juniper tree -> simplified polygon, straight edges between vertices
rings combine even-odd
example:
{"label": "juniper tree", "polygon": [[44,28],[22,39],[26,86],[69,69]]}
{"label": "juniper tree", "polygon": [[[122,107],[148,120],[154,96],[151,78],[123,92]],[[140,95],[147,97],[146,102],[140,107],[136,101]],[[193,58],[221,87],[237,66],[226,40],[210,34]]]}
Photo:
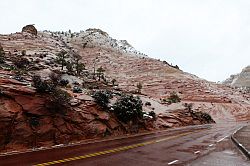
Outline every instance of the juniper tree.
{"label": "juniper tree", "polygon": [[84,63],[80,62],[81,58],[81,56],[80,55],[73,52],[74,62],[75,67],[77,75],[80,75],[83,69],[84,71],[85,67]]}
{"label": "juniper tree", "polygon": [[99,80],[100,82],[101,76],[103,76],[105,71],[102,67],[102,66],[98,68],[97,71],[98,80]]}
{"label": "juniper tree", "polygon": [[137,86],[138,92],[139,93],[141,93],[142,85],[140,82],[135,86]]}
{"label": "juniper tree", "polygon": [[117,81],[116,79],[112,79],[112,82],[111,80],[113,87]]}
{"label": "juniper tree", "polygon": [[2,46],[1,45],[0,43],[0,63],[4,63],[4,58],[5,52]]}
{"label": "juniper tree", "polygon": [[56,58],[57,64],[58,62],[61,66],[61,70],[63,70],[64,66],[67,64],[65,59],[68,57],[67,52],[63,50],[61,51],[57,54],[57,60]]}

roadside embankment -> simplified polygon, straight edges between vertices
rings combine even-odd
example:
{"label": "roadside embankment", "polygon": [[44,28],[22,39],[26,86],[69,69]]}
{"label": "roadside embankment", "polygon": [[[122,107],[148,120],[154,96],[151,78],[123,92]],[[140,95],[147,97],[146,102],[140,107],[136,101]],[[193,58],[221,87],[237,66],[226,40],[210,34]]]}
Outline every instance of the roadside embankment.
{"label": "roadside embankment", "polygon": [[233,134],[231,138],[232,140],[239,148],[248,158],[249,160],[250,158],[250,124],[249,126],[245,126],[238,130]]}

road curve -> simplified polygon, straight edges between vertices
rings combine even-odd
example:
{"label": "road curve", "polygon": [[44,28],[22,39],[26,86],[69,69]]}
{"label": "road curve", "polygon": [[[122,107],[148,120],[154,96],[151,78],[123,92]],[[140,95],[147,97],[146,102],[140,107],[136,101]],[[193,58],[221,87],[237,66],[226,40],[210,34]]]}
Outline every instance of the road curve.
{"label": "road curve", "polygon": [[200,157],[206,154],[217,147],[215,146],[232,134],[232,133],[243,125],[242,123],[221,123],[219,124],[192,126],[162,131],[144,135],[139,135],[131,137],[97,142],[85,144],[75,145],[65,147],[61,147],[38,151],[18,154],[4,156],[0,156],[0,166],[19,165],[19,166],[34,165],[41,166],[50,165],[80,165],[103,166],[122,166],[127,165],[134,166],[148,166],[155,165],[159,166],[174,165],[183,165]]}

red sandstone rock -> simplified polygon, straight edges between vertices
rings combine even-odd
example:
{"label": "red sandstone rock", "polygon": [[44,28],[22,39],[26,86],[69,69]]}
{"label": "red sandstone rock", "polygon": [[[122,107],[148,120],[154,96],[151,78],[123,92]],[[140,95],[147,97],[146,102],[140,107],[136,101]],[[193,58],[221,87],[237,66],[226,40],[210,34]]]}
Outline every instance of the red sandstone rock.
{"label": "red sandstone rock", "polygon": [[47,109],[46,111],[45,103],[46,99],[36,96],[15,96],[15,100],[18,104],[22,106],[23,110],[24,111],[28,113],[30,113],[36,115],[48,115],[49,113]]}

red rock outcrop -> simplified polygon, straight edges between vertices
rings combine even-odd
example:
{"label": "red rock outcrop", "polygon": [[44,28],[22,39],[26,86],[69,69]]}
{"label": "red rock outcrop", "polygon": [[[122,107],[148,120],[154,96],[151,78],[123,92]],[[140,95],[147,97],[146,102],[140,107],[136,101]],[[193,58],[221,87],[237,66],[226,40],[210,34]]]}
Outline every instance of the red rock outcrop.
{"label": "red rock outcrop", "polygon": [[46,94],[37,94],[33,88],[27,86],[27,84],[11,79],[7,78],[7,75],[3,75],[4,71],[1,76],[6,78],[0,78],[0,128],[1,131],[0,136],[0,152],[6,152],[14,150],[24,150],[36,147],[52,146],[58,144],[67,144],[71,142],[82,141],[87,139],[100,138],[108,136],[117,136],[129,133],[135,133],[152,130],[194,124],[202,124],[203,122],[198,120],[194,121],[195,119],[191,116],[182,117],[183,114],[181,112],[186,110],[179,111],[173,114],[164,115],[160,115],[157,121],[150,120],[150,119],[140,122],[137,127],[124,124],[118,121],[116,117],[112,114],[104,111],[86,96],[77,105],[67,108],[65,114],[53,113],[48,110],[46,106],[46,101],[47,97]]}

